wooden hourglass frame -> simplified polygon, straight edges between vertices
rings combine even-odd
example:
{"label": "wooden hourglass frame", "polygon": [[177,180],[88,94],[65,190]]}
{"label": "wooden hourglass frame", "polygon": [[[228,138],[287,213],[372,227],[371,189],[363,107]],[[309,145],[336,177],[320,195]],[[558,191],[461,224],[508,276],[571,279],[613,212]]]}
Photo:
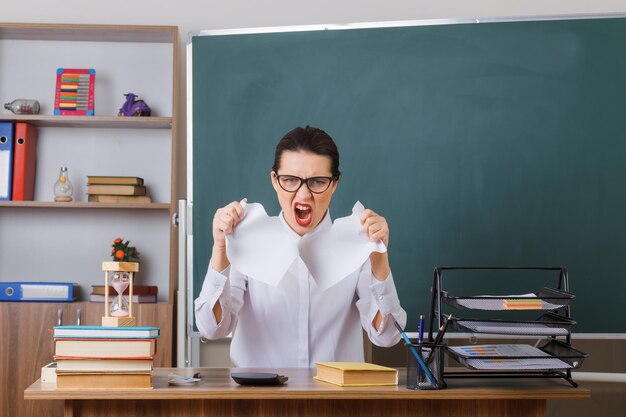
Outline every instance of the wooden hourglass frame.
{"label": "wooden hourglass frame", "polygon": [[[102,326],[117,327],[125,327],[136,326],[136,321],[132,311],[133,283],[134,273],[138,272],[140,265],[136,262],[102,262],[102,269],[105,273],[105,298],[104,302],[105,314],[102,318]],[[121,308],[124,289],[117,293],[116,300],[111,301],[109,297],[109,289],[112,285],[111,278],[113,273],[128,273],[129,277],[128,286],[129,291],[128,296],[128,315],[120,316],[111,316],[111,302],[118,302],[118,306]]]}

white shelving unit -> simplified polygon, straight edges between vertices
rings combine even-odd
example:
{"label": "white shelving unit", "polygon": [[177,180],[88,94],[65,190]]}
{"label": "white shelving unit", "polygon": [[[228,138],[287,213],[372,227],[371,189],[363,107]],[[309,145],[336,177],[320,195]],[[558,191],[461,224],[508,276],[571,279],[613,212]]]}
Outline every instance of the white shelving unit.
{"label": "white shelving unit", "polygon": [[[39,100],[41,107],[40,115],[13,115],[1,109],[0,121],[22,121],[36,125],[39,135],[35,202],[0,202],[0,281],[70,281],[79,283],[83,290],[81,300],[85,300],[91,285],[102,281],[100,265],[107,257],[113,239],[119,236],[129,240],[141,251],[142,263],[137,282],[159,286],[159,302],[172,303],[175,286],[176,237],[171,220],[177,208],[174,176],[176,155],[178,28],[166,26],[127,26],[0,23],[0,100],[6,102],[25,97]],[[96,72],[95,107],[96,116],[53,116],[56,67],[77,68],[94,68]],[[86,175],[126,175],[143,177],[153,204],[121,204],[87,203]],[[137,94],[152,107],[152,117],[132,118],[117,117],[117,113],[129,91]],[[67,166],[74,189],[74,201],[70,203],[54,203],[52,188],[61,166]]]}

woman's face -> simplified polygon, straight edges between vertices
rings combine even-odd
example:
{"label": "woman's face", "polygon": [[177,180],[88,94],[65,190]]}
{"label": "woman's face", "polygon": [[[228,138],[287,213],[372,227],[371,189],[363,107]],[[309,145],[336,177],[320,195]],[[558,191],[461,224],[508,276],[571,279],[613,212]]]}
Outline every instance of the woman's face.
{"label": "woman's face", "polygon": [[[320,223],[327,211],[338,182],[333,180],[328,189],[320,194],[312,193],[304,182],[296,192],[286,192],[279,184],[275,173],[271,172],[272,185],[276,191],[278,200],[283,212],[285,220],[292,229],[301,236],[313,230]],[[284,151],[281,156],[280,164],[277,174],[293,176],[305,179],[316,177],[332,177],[331,168],[331,157],[304,151]]]}

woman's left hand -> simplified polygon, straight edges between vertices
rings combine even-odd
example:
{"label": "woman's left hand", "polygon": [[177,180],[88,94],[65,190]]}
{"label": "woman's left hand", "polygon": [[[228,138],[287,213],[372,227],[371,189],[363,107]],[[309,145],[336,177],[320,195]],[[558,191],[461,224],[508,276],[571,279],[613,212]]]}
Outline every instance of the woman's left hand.
{"label": "woman's left hand", "polygon": [[389,228],[386,219],[368,208],[362,214],[360,220],[364,228],[364,231],[372,242],[381,241],[385,244],[386,248],[389,243]]}

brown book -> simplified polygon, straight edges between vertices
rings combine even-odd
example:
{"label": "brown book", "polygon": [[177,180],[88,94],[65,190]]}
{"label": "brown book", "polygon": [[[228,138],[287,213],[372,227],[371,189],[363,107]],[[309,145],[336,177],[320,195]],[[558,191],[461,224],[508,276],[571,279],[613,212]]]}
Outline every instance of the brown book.
{"label": "brown book", "polygon": [[85,373],[148,373],[153,371],[153,360],[149,359],[141,360],[143,359],[59,359],[56,363],[57,373],[74,373],[78,372]]}
{"label": "brown book", "polygon": [[106,339],[68,338],[55,338],[55,359],[73,359],[78,358],[101,359],[109,358],[114,359],[152,359],[156,353],[156,339]]}
{"label": "brown book", "polygon": [[130,388],[152,388],[152,373],[57,373],[57,389],[96,389],[119,388],[125,389]]}
{"label": "brown book", "polygon": [[[132,299],[133,304],[141,303],[156,303],[157,299],[156,295],[152,294],[133,294]],[[92,293],[89,297],[89,302],[101,303],[105,303],[105,295]],[[116,296],[116,293],[109,293],[110,302],[112,302]]]}
{"label": "brown book", "polygon": [[[158,295],[158,286],[154,285],[133,285],[133,294],[142,295],[152,294],[153,295]],[[105,295],[105,285],[92,285],[92,294]],[[109,295],[115,296],[117,294],[112,286],[109,286]],[[129,294],[129,287],[124,292],[125,295]]]}
{"label": "brown book", "polygon": [[119,176],[87,176],[87,184],[122,184],[139,185],[143,185],[144,181],[142,177]]}
{"label": "brown book", "polygon": [[381,385],[398,385],[398,370],[396,369],[368,363],[352,362],[316,362],[317,372],[315,379],[341,386],[358,386]]}
{"label": "brown book", "polygon": [[88,202],[119,203],[151,203],[151,196],[131,196],[109,195],[88,195]]}
{"label": "brown book", "polygon": [[142,196],[146,194],[146,187],[142,185],[118,185],[100,184],[95,185],[87,185],[87,194],[94,195],[92,194],[102,195],[100,194],[111,195],[133,195]]}

